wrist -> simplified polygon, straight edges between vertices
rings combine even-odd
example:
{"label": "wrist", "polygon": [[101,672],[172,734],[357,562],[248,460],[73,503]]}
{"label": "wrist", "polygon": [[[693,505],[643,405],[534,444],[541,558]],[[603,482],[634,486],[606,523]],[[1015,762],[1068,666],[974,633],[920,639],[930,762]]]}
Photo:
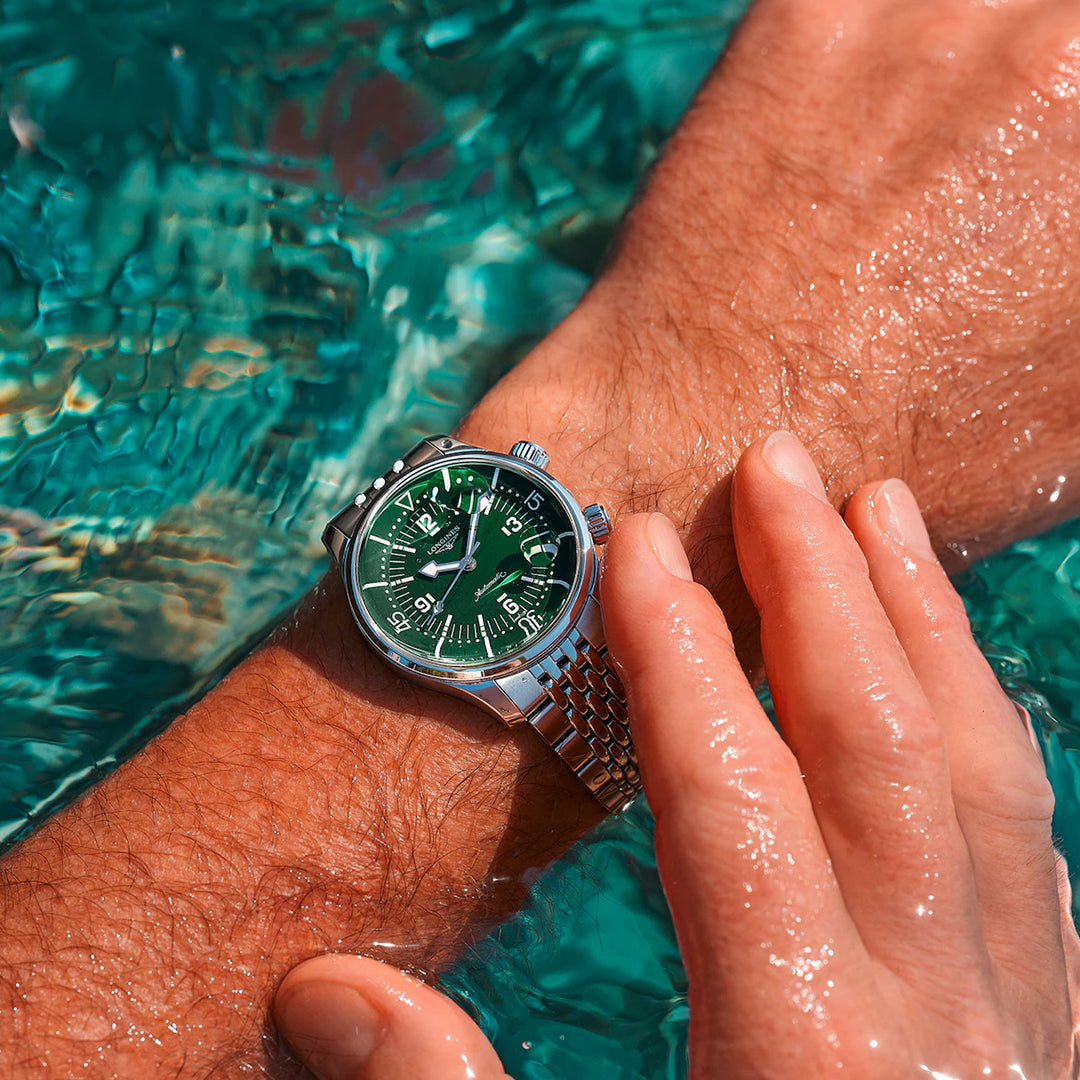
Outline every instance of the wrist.
{"label": "wrist", "polygon": [[651,317],[630,293],[626,284],[608,274],[593,287],[576,310],[483,398],[458,430],[461,439],[503,450],[522,437],[537,442],[551,454],[549,470],[568,486],[582,504],[597,502],[605,506],[615,521],[622,514],[660,510],[677,524],[698,581],[707,585],[721,603],[748,662],[754,660],[757,617],[738,576],[728,498],[731,475],[744,446],[776,427],[773,411],[759,401],[757,376],[748,375],[750,339],[736,344],[733,330],[713,335],[710,351],[674,353],[679,343],[657,328],[666,320]]}
{"label": "wrist", "polygon": [[293,964],[324,951],[358,950],[420,973],[438,971],[521,900],[525,870],[549,862],[602,815],[599,807],[567,768],[529,731],[511,731],[466,703],[405,683],[367,651],[350,617],[340,583],[333,577],[296,618],[152,743],[84,798],[28,838],[7,857],[0,880],[0,905],[5,911],[0,988],[21,987],[18,1005],[0,1025],[0,1041],[25,1048],[25,1061],[47,1060],[62,1073],[86,1048],[66,1033],[111,1023],[106,1064],[147,1073],[169,1066],[185,1076],[213,1072],[226,1056],[251,1068],[266,1062],[261,1033],[272,988]]}
{"label": "wrist", "polygon": [[[410,912],[431,914],[430,923],[416,927],[411,942],[441,939],[439,963],[452,952],[470,922],[489,924],[516,906],[522,896],[521,876],[527,869],[548,863],[602,817],[602,811],[579,781],[527,727],[511,728],[470,703],[405,680],[373,653],[356,628],[339,575],[332,571],[312,601],[250,661],[276,683],[284,679],[294,690],[285,721],[306,737],[321,740],[338,762],[324,779],[328,787],[340,781],[363,791],[355,807],[361,818],[347,827],[368,830],[372,806],[381,819],[379,841],[400,864],[382,902],[393,904],[397,896],[410,895]],[[438,869],[413,882],[420,866]]]}

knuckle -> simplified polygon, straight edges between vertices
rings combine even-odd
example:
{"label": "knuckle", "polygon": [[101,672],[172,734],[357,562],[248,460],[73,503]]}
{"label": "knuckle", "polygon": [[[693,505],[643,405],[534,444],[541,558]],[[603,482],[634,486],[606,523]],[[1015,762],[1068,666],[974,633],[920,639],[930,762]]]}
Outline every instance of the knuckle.
{"label": "knuckle", "polygon": [[889,687],[885,678],[877,678],[864,686],[858,697],[842,698],[830,703],[823,702],[815,709],[802,709],[796,725],[816,741],[823,732],[829,734],[825,745],[829,756],[849,763],[849,768],[892,781],[912,776],[921,777],[942,768],[946,757],[946,744],[943,730],[927,704]]}
{"label": "knuckle", "polygon": [[775,515],[763,517],[764,530],[757,538],[760,557],[765,566],[744,568],[744,575],[770,634],[789,631],[805,614],[809,605],[822,619],[843,626],[857,641],[866,636],[857,612],[856,599],[868,598],[871,589],[867,560],[852,537],[842,527],[839,518],[823,507],[820,521],[803,520],[799,533],[786,529]]}
{"label": "knuckle", "polygon": [[1054,792],[1041,763],[1034,750],[1025,746],[1019,753],[1007,754],[997,751],[973,755],[964,766],[962,800],[968,808],[1005,831],[1044,834],[1049,842],[1055,806]]}
{"label": "knuckle", "polygon": [[883,702],[872,721],[855,732],[859,742],[856,752],[870,765],[876,765],[884,775],[905,777],[920,776],[930,773],[935,763],[944,763],[947,756],[945,734],[930,708],[891,702]]}
{"label": "knuckle", "polygon": [[963,600],[949,581],[941,566],[924,567],[924,576],[909,590],[890,596],[902,623],[909,631],[917,633],[920,639],[934,641],[945,654],[962,657],[968,663],[981,659],[981,654],[972,632],[970,620]]}
{"label": "knuckle", "polygon": [[702,584],[690,584],[677,602],[659,599],[651,606],[643,601],[638,611],[642,626],[649,626],[647,647],[638,647],[631,656],[620,657],[629,677],[630,689],[654,685],[669,693],[674,678],[682,688],[692,689],[695,684],[687,679],[702,672],[731,674],[736,668],[733,639],[723,616],[708,590]]}

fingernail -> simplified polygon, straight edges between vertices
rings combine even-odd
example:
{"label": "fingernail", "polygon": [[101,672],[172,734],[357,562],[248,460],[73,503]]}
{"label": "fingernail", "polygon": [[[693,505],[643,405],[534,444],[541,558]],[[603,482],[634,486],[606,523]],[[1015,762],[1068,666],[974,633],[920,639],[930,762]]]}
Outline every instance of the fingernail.
{"label": "fingernail", "polygon": [[385,1033],[385,1021],[360,993],[350,987],[332,981],[311,981],[288,993],[276,1008],[278,1028],[300,1060],[324,1080],[358,1080],[367,1061]]}
{"label": "fingernail", "polygon": [[671,522],[661,513],[652,513],[647,524],[647,533],[650,544],[657,559],[668,572],[677,577],[686,580],[694,580],[687,556],[676,531]]}
{"label": "fingernail", "polygon": [[762,453],[771,470],[781,479],[811,493],[824,502],[829,502],[818,470],[809,456],[796,437],[789,432],[780,430],[770,435],[763,447]]}
{"label": "fingernail", "polygon": [[923,558],[934,560],[936,556],[916,501],[909,488],[900,479],[889,479],[879,486],[873,498],[875,512],[879,525],[912,553]]}

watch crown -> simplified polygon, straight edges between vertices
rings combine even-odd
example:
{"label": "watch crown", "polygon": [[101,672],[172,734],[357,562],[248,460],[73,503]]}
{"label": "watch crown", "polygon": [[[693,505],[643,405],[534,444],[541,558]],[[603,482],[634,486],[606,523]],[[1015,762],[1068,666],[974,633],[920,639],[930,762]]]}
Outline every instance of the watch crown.
{"label": "watch crown", "polygon": [[527,441],[519,441],[513,445],[510,451],[510,456],[517,457],[528,461],[541,469],[545,469],[549,459],[548,453],[537,444]]}
{"label": "watch crown", "polygon": [[590,533],[595,543],[599,545],[605,543],[611,533],[612,527],[609,515],[605,508],[598,504],[592,504],[583,509]]}

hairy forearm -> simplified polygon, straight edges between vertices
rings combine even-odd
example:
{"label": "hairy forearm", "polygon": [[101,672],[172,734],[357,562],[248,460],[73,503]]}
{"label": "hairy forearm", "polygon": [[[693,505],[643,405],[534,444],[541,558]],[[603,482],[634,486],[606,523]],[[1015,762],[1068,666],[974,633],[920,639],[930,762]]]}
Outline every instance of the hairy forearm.
{"label": "hairy forearm", "polygon": [[[1080,299],[1076,259],[1080,196],[1074,130],[1080,119],[1080,73],[1069,20],[1040,9],[1026,17],[969,11],[936,21],[924,10],[867,4],[837,20],[837,5],[759,4],[744,23],[724,63],[681,124],[619,236],[605,272],[575,314],[509,377],[527,401],[529,385],[553,388],[529,415],[563,438],[563,473],[599,476],[599,487],[615,504],[661,508],[680,522],[698,574],[719,595],[744,647],[752,644],[756,620],[736,577],[727,518],[727,479],[742,449],[755,437],[785,426],[810,447],[837,505],[867,479],[901,475],[916,491],[936,545],[950,570],[1080,510],[1080,375],[1072,313]],[[502,409],[481,406],[483,427]]]}
{"label": "hairy forearm", "polygon": [[364,654],[337,590],[321,596],[269,645],[243,664],[191,711],[84,799],[39,830],[4,861],[0,883],[0,1066],[5,1075],[35,1075],[47,1060],[50,1075],[207,1075],[212,1068],[259,1067],[274,1055],[264,1038],[266,1005],[279,977],[299,959],[327,950],[359,949],[425,972],[436,968],[518,899],[523,869],[549,860],[599,816],[558,763],[461,703],[401,684],[395,675]]}
{"label": "hairy forearm", "polygon": [[[733,311],[732,292],[686,318],[683,281],[671,267],[660,267],[634,234],[638,220],[648,233],[653,223],[648,199],[628,225],[618,258],[580,307],[472,413],[465,432],[498,432],[500,445],[526,435],[553,447],[553,468],[581,483],[584,497],[625,511],[661,510],[678,523],[698,580],[708,585],[723,607],[746,665],[757,665],[757,616],[737,572],[729,509],[729,484],[736,462],[750,442],[782,427],[795,432],[811,451],[838,508],[862,483],[891,476],[902,477],[915,491],[937,550],[950,571],[1080,513],[1080,489],[1072,478],[1080,467],[1080,365],[1074,359],[1065,315],[1061,332],[1045,331],[1038,345],[1000,335],[997,350],[963,339],[976,357],[928,318],[913,343],[899,339],[876,346],[878,362],[867,362],[864,325],[846,316],[839,300],[832,323],[783,313],[800,299],[780,295],[789,284],[772,282],[778,324]],[[679,198],[677,181],[655,208],[662,219]]]}

